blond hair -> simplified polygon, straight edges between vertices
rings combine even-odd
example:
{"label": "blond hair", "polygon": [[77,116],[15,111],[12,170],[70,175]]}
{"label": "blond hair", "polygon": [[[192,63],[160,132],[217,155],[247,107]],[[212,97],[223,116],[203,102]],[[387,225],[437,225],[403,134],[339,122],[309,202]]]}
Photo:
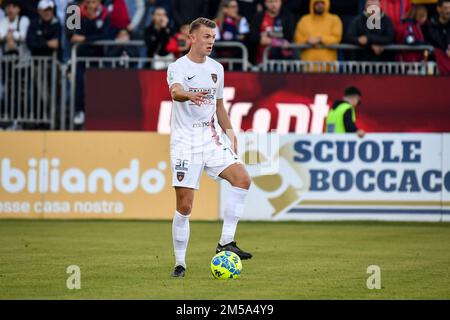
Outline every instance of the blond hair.
{"label": "blond hair", "polygon": [[190,35],[193,32],[198,29],[203,25],[210,28],[215,29],[216,27],[216,23],[208,18],[200,17],[191,22],[189,30]]}

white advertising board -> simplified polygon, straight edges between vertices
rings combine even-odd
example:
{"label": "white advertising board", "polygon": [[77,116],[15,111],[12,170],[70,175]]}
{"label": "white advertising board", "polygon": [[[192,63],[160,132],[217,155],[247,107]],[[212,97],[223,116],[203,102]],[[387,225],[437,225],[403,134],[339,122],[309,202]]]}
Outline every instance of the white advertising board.
{"label": "white advertising board", "polygon": [[[450,221],[450,134],[368,134],[362,140],[353,134],[343,135],[278,135],[274,134],[264,135],[246,133],[239,136],[239,154],[246,163],[253,182],[247,199],[243,220],[375,220],[398,221]],[[221,217],[226,205],[227,193],[230,187],[227,182],[221,181]]]}

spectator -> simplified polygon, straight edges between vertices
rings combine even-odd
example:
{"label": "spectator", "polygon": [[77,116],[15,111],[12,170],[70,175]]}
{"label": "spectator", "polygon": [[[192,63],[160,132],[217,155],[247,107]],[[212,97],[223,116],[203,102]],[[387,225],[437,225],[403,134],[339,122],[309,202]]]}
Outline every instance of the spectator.
{"label": "spectator", "polygon": [[450,74],[450,0],[439,0],[437,7],[437,16],[431,17],[430,21],[424,27],[424,35],[426,40],[435,47],[434,51],[440,74]]}
{"label": "spectator", "polygon": [[[27,43],[32,55],[35,56],[46,56],[50,57],[54,53],[58,53],[60,46],[61,26],[54,13],[55,5],[52,0],[40,0],[38,7],[38,17],[32,20],[27,35]],[[33,65],[35,76],[31,79],[34,83],[34,92],[30,97],[34,102],[35,107],[39,105],[39,100],[41,101],[42,105],[48,112],[50,111],[51,91],[51,86],[50,86],[52,75],[51,73],[52,69],[50,65],[44,64]],[[35,108],[34,112],[38,112]]]}
{"label": "spectator", "polygon": [[245,39],[245,35],[250,31],[248,22],[246,18],[239,15],[239,9],[238,4],[236,0],[223,0],[220,7],[219,12],[215,20],[217,25],[216,32],[216,40],[229,41],[242,41]]}
{"label": "spectator", "polygon": [[54,13],[55,6],[52,0],[41,0],[38,5],[38,11],[39,17],[32,21],[28,30],[27,37],[27,44],[33,56],[50,56],[60,48],[60,43],[61,27],[59,22]]}
{"label": "spectator", "polygon": [[[70,0],[54,0],[55,6],[55,13],[54,13],[58,20],[62,31],[65,30],[66,15],[66,11],[68,6],[74,4],[74,2]],[[69,40],[68,40],[66,32],[61,32],[60,42],[60,56],[61,60],[65,63],[70,59],[71,49]]]}
{"label": "spectator", "polygon": [[[398,28],[396,34],[396,41],[398,44],[409,45],[423,45],[427,44],[425,41],[421,28],[427,21],[427,10],[425,6],[421,5],[413,5],[408,13],[406,17]],[[406,51],[398,54],[397,56],[397,60],[408,62],[413,62],[424,61],[426,53],[415,51]]]}
{"label": "spectator", "polygon": [[110,18],[110,22],[108,30],[109,38],[127,41],[129,40],[128,27],[131,21],[128,14],[128,10],[126,5],[125,0],[104,0],[103,5],[108,9]]}
{"label": "spectator", "polygon": [[353,59],[361,61],[386,61],[392,59],[390,55],[385,52],[383,46],[393,43],[395,37],[393,25],[389,17],[382,12],[380,13],[379,22],[380,20],[379,27],[374,25],[374,28],[368,28],[368,19],[372,14],[372,12],[368,12],[368,7],[372,6],[376,6],[380,7],[380,0],[367,0],[365,6],[364,12],[358,16],[354,18],[349,27],[347,34],[347,41],[352,44],[360,45],[364,50],[355,50],[353,54]]}
{"label": "spectator", "polygon": [[356,133],[361,139],[365,134],[364,130],[359,129],[356,125],[356,107],[360,105],[361,99],[361,94],[360,90],[355,87],[350,87],[345,89],[344,94],[344,98],[335,102],[329,112],[326,121],[326,133],[336,133],[340,134],[349,133]]}
{"label": "spectator", "polygon": [[[151,24],[153,17],[154,10],[157,8],[164,8],[167,16],[170,17],[169,13],[170,11],[170,6],[167,0],[145,0],[144,5],[144,11],[143,16],[140,22],[136,28],[138,38],[143,39],[144,37],[144,32],[147,27]],[[169,17],[169,26],[173,30],[173,21]]]}
{"label": "spectator", "polygon": [[[6,1],[5,12],[6,10],[6,17],[0,21],[0,39],[2,46],[2,54],[20,58],[29,54],[25,44],[27,31],[29,24],[29,19],[24,16],[20,16],[21,6],[19,2],[15,0]],[[24,85],[25,68],[21,66],[19,59],[13,59],[8,61],[4,61],[0,67],[0,98],[9,97],[1,102],[1,104],[6,103],[7,107],[11,110],[11,117],[20,117],[21,110],[24,110],[20,101],[25,101],[27,98],[23,89]]]}
{"label": "spectator", "polygon": [[130,18],[130,22],[127,27],[127,29],[131,36],[131,38],[135,38],[137,34],[135,33],[138,29],[138,27],[142,20],[145,12],[145,4],[144,0],[126,0],[126,4],[128,12],[128,14]]}
{"label": "spectator", "polygon": [[5,17],[5,13],[3,9],[3,0],[0,0],[0,21],[4,19]]}
{"label": "spectator", "polygon": [[27,52],[25,45],[27,32],[30,22],[27,16],[20,16],[21,8],[20,4],[18,0],[7,0],[6,3],[6,17],[0,21],[0,42],[4,43],[2,47],[3,54],[15,54],[22,55]]}
{"label": "spectator", "polygon": [[179,32],[178,32],[170,38],[169,42],[166,48],[167,51],[172,54],[177,58],[178,58],[185,54],[189,51],[191,44],[189,36],[189,31],[190,23],[186,22],[181,25]]}
{"label": "spectator", "polygon": [[381,0],[381,8],[384,13],[390,18],[393,24],[395,32],[400,28],[402,24],[402,20],[406,19],[406,16],[411,9],[411,0]]}
{"label": "spectator", "polygon": [[199,17],[207,17],[209,12],[209,0],[171,0],[173,17],[175,21],[175,28],[178,29],[182,24],[186,22],[190,22]]}
{"label": "spectator", "polygon": [[165,59],[163,57],[169,58],[170,62],[171,58],[166,56],[170,53],[166,49],[166,47],[169,42],[171,32],[168,26],[169,22],[166,12],[164,8],[156,8],[153,13],[152,18],[152,22],[150,26],[146,29],[145,36],[145,40],[147,48],[147,56],[154,59],[154,62],[152,66],[155,69],[161,69],[166,67],[165,63],[160,61]]}
{"label": "spectator", "polygon": [[256,52],[250,52],[250,59],[253,64],[262,62],[263,54],[266,47],[270,45],[274,47],[269,51],[269,57],[273,59],[288,58],[292,57],[292,53],[288,50],[283,49],[282,46],[291,42],[293,38],[295,23],[292,15],[288,11],[283,9],[281,0],[265,0],[266,11],[257,13],[251,22],[250,31],[248,35],[248,40],[250,44],[250,49],[256,48]]}
{"label": "spectator", "polygon": [[424,25],[425,37],[428,42],[435,47],[448,52],[449,49],[450,39],[450,0],[439,0],[437,7],[437,15],[431,17],[430,22]]}
{"label": "spectator", "polygon": [[[132,33],[131,24],[131,20],[129,16],[128,9],[125,0],[104,0],[103,4],[107,7],[110,14],[110,23],[108,31],[108,39],[113,39],[119,42],[127,42],[131,40]],[[109,57],[138,57],[139,55],[138,47],[129,45],[118,45],[116,46],[107,46],[105,55]],[[131,67],[135,67],[135,63],[132,63]]]}
{"label": "spectator", "polygon": [[[239,15],[239,11],[238,2],[235,0],[222,0],[217,17],[215,18],[216,26],[216,41],[244,41],[246,35],[249,31],[249,25],[247,19]],[[221,58],[237,58],[242,57],[243,54],[241,48],[231,47],[222,47],[218,46],[214,48],[214,55]],[[230,67],[227,62],[221,62],[226,68]],[[238,67],[235,65],[231,65],[235,71]]]}
{"label": "spectator", "polygon": [[153,58],[155,54],[162,56],[167,55],[166,47],[169,41],[171,32],[168,26],[169,22],[166,12],[164,8],[156,8],[153,13],[152,17],[152,21],[149,27],[145,31],[145,40],[147,48],[147,53],[149,58]]}
{"label": "spectator", "polygon": [[[81,21],[80,29],[68,30],[70,41],[74,44],[87,44],[95,41],[108,39],[108,32],[110,21],[110,17],[107,8],[101,4],[100,0],[84,0],[80,7]],[[92,57],[93,56],[103,56],[101,48],[85,45],[79,47],[78,52],[78,56]]]}
{"label": "spectator", "polygon": [[[144,6],[142,16],[138,24],[133,31],[133,38],[139,40],[145,40],[145,30],[149,27],[152,22],[153,16],[155,9],[160,7],[165,9],[167,15],[169,18],[170,7],[170,2],[166,0],[144,0]],[[138,49],[138,55],[140,58],[144,58],[148,56],[146,46],[139,46]],[[173,22],[169,19],[169,28],[173,29]],[[145,63],[139,63],[139,68],[143,67]],[[129,11],[132,15],[133,10]],[[133,24],[133,20],[136,18],[133,18],[131,23]],[[137,15],[136,12],[133,17]],[[129,1],[134,1],[132,0],[126,0]]]}
{"label": "spectator", "polygon": [[[110,20],[108,10],[105,6],[101,4],[100,0],[85,0],[80,7],[81,21],[80,29],[68,30],[69,35],[68,36],[72,44],[82,44],[77,50],[77,55],[80,57],[94,57],[103,56],[103,51],[101,47],[95,46],[89,46],[89,43],[100,40],[106,40],[108,37],[108,31]],[[75,113],[74,123],[77,125],[83,125],[85,116],[84,113],[84,82],[85,66],[82,62],[77,65],[76,76],[76,82]]]}
{"label": "spectator", "polygon": [[330,45],[340,43],[342,38],[342,23],[339,17],[333,14],[329,13],[329,9],[330,5],[329,0],[311,0],[310,5],[310,14],[303,16],[297,25],[295,35],[294,42],[300,44],[309,44],[315,47],[314,49],[301,50],[301,59],[305,61],[337,61],[337,50],[327,49],[323,49],[317,48],[321,45]]}

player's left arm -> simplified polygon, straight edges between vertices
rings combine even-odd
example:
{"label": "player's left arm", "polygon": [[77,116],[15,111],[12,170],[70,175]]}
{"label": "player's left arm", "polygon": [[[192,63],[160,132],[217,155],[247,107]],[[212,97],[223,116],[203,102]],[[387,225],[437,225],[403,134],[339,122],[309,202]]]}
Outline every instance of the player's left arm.
{"label": "player's left arm", "polygon": [[223,99],[217,99],[216,106],[216,111],[218,122],[223,131],[224,131],[230,140],[232,144],[231,146],[233,151],[237,154],[237,138],[232,127],[230,119],[224,105]]}

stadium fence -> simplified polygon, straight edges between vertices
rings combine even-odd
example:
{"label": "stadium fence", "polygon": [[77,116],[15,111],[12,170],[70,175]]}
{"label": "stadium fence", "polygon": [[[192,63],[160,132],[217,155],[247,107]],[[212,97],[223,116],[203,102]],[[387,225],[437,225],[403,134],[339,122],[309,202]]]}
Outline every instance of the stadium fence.
{"label": "stadium fence", "polygon": [[[5,125],[12,129],[19,129],[23,126],[45,127],[54,130],[74,130],[75,96],[77,83],[76,74],[81,66],[84,71],[90,68],[111,69],[165,69],[174,58],[146,58],[129,56],[124,50],[122,55],[114,57],[82,57],[77,54],[79,44],[72,47],[71,59],[66,63],[61,63],[57,58],[56,53],[50,57],[22,56],[6,56],[0,57],[0,125]],[[248,49],[241,42],[216,42],[213,57],[224,65],[226,71],[281,72],[306,72],[317,73],[407,75],[434,76],[439,74],[436,63],[431,61],[415,62],[379,62],[357,61],[314,62],[295,60],[280,60],[270,59],[269,54],[271,46],[266,48],[263,55],[263,62],[259,65],[250,65]],[[115,41],[98,41],[87,45],[94,46],[100,46],[106,49],[113,47],[142,47],[146,44],[142,41],[119,42]],[[414,51],[432,52],[434,47],[428,46],[385,45],[384,50],[397,52]],[[335,49],[341,52],[349,50],[362,50],[359,46],[347,44],[324,46],[324,48]],[[294,50],[294,56],[298,56],[301,51],[312,47],[308,45],[298,45],[292,44],[283,47]],[[220,56],[221,52],[229,53],[224,56]]]}

